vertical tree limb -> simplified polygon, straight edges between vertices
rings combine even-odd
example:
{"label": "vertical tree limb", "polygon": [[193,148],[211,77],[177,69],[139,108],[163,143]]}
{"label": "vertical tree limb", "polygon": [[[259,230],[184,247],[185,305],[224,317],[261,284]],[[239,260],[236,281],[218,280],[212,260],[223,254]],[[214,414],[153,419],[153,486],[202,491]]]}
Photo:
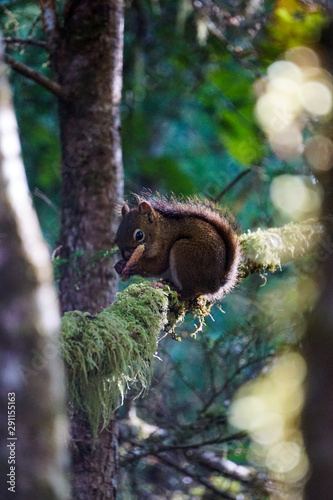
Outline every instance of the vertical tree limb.
{"label": "vertical tree limb", "polygon": [[[64,413],[64,375],[57,342],[60,320],[56,296],[52,284],[52,272],[47,248],[43,240],[29,194],[22,162],[17,127],[4,65],[0,61],[0,284],[0,386],[1,412],[0,418],[1,440],[0,446],[1,498],[33,498],[37,500],[65,500],[68,495],[68,487],[65,477],[66,454],[64,449],[67,430]],[[12,425],[8,424],[10,414]]]}
{"label": "vertical tree limb", "polygon": [[[318,176],[324,191],[324,214],[328,216],[326,225],[325,248],[318,257],[318,269],[317,276],[320,293],[319,299],[310,317],[304,342],[304,354],[307,364],[306,397],[303,412],[303,429],[306,448],[310,464],[309,478],[305,487],[304,500],[328,499],[332,496],[333,486],[333,312],[333,228],[332,224],[333,204],[332,192],[333,188],[333,163],[331,158],[331,168]],[[332,21],[328,26],[322,40],[322,51],[328,65],[328,70],[333,74],[333,50]],[[333,141],[333,130],[332,122],[327,125],[326,132],[329,138]]]}
{"label": "vertical tree limb", "polygon": [[[112,303],[118,286],[118,279],[107,251],[114,246],[116,229],[118,224],[117,206],[121,203],[123,194],[123,173],[120,134],[120,105],[122,85],[124,6],[123,0],[68,0],[65,4],[60,35],[50,55],[57,81],[71,95],[67,101],[59,100],[59,117],[62,152],[62,208],[60,237],[62,266],[59,286],[62,311],[77,310],[97,313]],[[78,500],[89,498],[102,499],[114,499],[116,495],[117,455],[117,431],[114,421],[100,435],[95,443],[92,438],[92,432],[85,415],[76,412],[71,421],[71,433],[74,450],[73,475],[73,499]],[[49,2],[42,2],[41,8],[49,7]]]}
{"label": "vertical tree limb", "polygon": [[71,100],[59,103],[62,152],[62,181],[61,256],[64,262],[60,284],[62,311],[77,309],[96,313],[112,303],[118,283],[116,274],[108,256],[103,257],[103,252],[114,246],[118,218],[116,207],[122,202],[123,188],[123,175],[120,133],[120,106],[122,83],[123,21],[123,0],[84,0],[78,3],[72,2],[64,20],[64,30],[68,35],[63,36],[57,53],[59,82],[71,95]]}

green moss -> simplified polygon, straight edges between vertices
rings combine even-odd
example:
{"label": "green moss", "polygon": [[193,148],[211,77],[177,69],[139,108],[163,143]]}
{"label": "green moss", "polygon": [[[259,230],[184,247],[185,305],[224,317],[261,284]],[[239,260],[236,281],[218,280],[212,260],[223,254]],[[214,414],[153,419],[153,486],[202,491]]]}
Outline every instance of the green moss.
{"label": "green moss", "polygon": [[178,292],[174,290],[168,285],[164,285],[163,289],[168,295],[169,305],[167,319],[167,323],[165,327],[165,331],[171,334],[172,338],[179,341],[182,340],[175,334],[175,328],[181,324],[184,320],[186,315],[189,311],[188,304],[180,299]]}
{"label": "green moss", "polygon": [[155,288],[146,282],[129,286],[126,290],[118,294],[118,301],[95,316],[77,311],[68,312],[63,315],[61,341],[63,357],[67,368],[69,389],[69,395],[74,405],[85,410],[96,436],[101,416],[105,427],[119,404],[119,398],[123,399],[129,385],[139,382],[143,392],[149,387],[153,369],[153,360],[157,345],[158,336],[166,321],[168,302],[167,294],[160,288]]}

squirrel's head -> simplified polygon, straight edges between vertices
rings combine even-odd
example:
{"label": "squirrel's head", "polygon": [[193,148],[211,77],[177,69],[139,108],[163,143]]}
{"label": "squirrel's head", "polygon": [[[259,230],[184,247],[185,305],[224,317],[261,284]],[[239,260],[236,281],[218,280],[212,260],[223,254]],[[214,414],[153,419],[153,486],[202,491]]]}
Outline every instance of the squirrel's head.
{"label": "squirrel's head", "polygon": [[149,256],[153,256],[154,252],[154,244],[157,235],[156,224],[159,215],[147,201],[140,201],[136,207],[130,209],[128,205],[124,203],[121,211],[122,219],[117,232],[116,238],[116,242],[125,260],[128,260],[136,248],[140,245],[145,245],[145,255]]}

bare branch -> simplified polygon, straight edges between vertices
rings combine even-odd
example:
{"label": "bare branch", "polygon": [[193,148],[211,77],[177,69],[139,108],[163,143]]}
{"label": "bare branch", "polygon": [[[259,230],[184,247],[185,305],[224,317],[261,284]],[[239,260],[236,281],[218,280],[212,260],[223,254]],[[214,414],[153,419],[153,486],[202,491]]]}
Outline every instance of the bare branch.
{"label": "bare branch", "polygon": [[163,454],[164,455],[157,454],[156,456],[160,462],[164,463],[172,468],[185,475],[190,477],[198,483],[203,485],[217,496],[217,498],[223,498],[229,500],[234,500],[237,498],[215,486],[204,477],[197,474],[193,472],[189,469],[178,464],[173,460]]}
{"label": "bare branch", "polygon": [[47,197],[45,193],[43,193],[40,189],[36,187],[33,192],[33,195],[37,197],[43,201],[49,206],[53,209],[56,214],[59,215],[60,211],[56,205]]}
{"label": "bare branch", "polygon": [[45,88],[50,91],[58,97],[62,99],[68,99],[69,95],[62,86],[38,72],[32,69],[26,65],[18,61],[9,55],[4,55],[5,61],[13,70],[43,86]]}
{"label": "bare branch", "polygon": [[255,486],[264,488],[267,477],[262,472],[259,478],[257,473],[252,469],[238,464],[226,458],[215,455],[213,452],[201,451],[197,452],[185,453],[186,458],[189,462],[203,467],[212,473],[213,472],[217,472],[223,476],[232,480],[234,480],[240,483],[247,488],[252,488]]}
{"label": "bare branch", "polygon": [[55,8],[55,0],[38,0],[42,15],[43,28],[45,33],[47,46],[51,55],[55,53],[57,45],[57,41],[59,36],[59,31]]}
{"label": "bare branch", "polygon": [[244,365],[238,367],[234,372],[224,383],[215,393],[214,392],[201,410],[202,415],[204,413],[211,407],[218,397],[222,395],[226,389],[240,373],[247,368],[254,365],[267,361],[269,359],[267,355],[251,360]]}
{"label": "bare branch", "polygon": [[137,441],[130,441],[131,445],[134,447],[140,448],[140,451],[136,450],[135,453],[129,452],[127,456],[123,457],[120,462],[122,467],[132,462],[137,461],[150,455],[157,456],[161,453],[176,451],[184,451],[182,452],[192,451],[196,449],[201,449],[213,445],[219,445],[233,441],[244,439],[246,437],[246,433],[242,432],[236,432],[236,433],[228,435],[224,437],[215,437],[211,439],[204,440],[199,443],[179,444],[174,444],[166,445],[162,443],[155,443],[151,444],[147,439],[147,444],[144,444]]}
{"label": "bare branch", "polygon": [[221,200],[226,193],[230,190],[246,175],[253,170],[251,169],[253,168],[248,168],[237,175],[235,179],[234,179],[215,197],[214,201],[217,202]]}
{"label": "bare branch", "polygon": [[8,45],[31,45],[43,48],[46,48],[46,42],[40,40],[29,38],[10,37],[6,37],[4,38],[3,39],[4,43]]}

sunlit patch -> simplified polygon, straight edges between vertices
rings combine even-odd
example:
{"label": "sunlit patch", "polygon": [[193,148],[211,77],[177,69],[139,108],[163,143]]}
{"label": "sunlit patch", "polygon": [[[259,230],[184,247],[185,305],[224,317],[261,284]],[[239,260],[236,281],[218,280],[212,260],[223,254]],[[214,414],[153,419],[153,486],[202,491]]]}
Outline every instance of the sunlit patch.
{"label": "sunlit patch", "polygon": [[257,397],[250,395],[235,400],[232,406],[230,415],[229,419],[232,425],[241,429],[248,428],[255,418],[261,415],[265,409],[265,405],[263,401]]}
{"label": "sunlit patch", "polygon": [[270,80],[272,80],[279,77],[283,77],[298,84],[301,84],[303,80],[302,72],[298,65],[293,63],[293,62],[282,60],[273,63],[269,66],[267,70],[267,74]]}
{"label": "sunlit patch", "polygon": [[332,109],[332,94],[329,88],[324,84],[320,82],[316,81],[311,81],[303,84],[300,88],[300,100],[305,110],[314,115],[322,116],[330,113]]}
{"label": "sunlit patch", "polygon": [[281,415],[276,412],[268,411],[263,412],[257,420],[253,422],[254,426],[252,430],[252,436],[255,441],[260,444],[265,446],[275,442],[279,440],[283,435],[283,419]]}
{"label": "sunlit patch", "polygon": [[315,216],[320,212],[322,197],[321,187],[317,184],[313,183],[310,177],[291,175],[282,175],[277,177],[272,181],[270,189],[272,201],[278,210],[293,219],[300,220]]}
{"label": "sunlit patch", "polygon": [[269,84],[269,88],[277,91],[281,93],[294,98],[297,101],[291,102],[291,106],[294,110],[299,108],[298,98],[299,84],[295,82],[291,79],[286,76],[278,76],[271,80]]}
{"label": "sunlit patch", "polygon": [[308,462],[305,454],[301,435],[297,427],[299,416],[303,403],[303,384],[306,373],[306,365],[301,355],[294,352],[283,354],[269,369],[266,374],[240,388],[231,406],[229,420],[231,424],[241,430],[246,430],[252,438],[250,453],[254,461],[264,464],[271,472],[276,479],[287,482],[298,482],[306,475],[308,468]]}
{"label": "sunlit patch", "polygon": [[282,159],[286,159],[295,157],[299,156],[303,149],[303,138],[301,133],[295,122],[278,133],[269,133],[268,135],[273,151]]}
{"label": "sunlit patch", "polygon": [[278,133],[284,130],[290,126],[294,120],[297,113],[298,108],[295,100],[293,100],[291,95],[283,94],[283,93],[271,90],[258,99],[255,110],[257,118],[262,127],[266,132],[268,134]]}
{"label": "sunlit patch", "polygon": [[302,451],[300,447],[297,443],[293,442],[281,442],[283,443],[278,443],[271,447],[267,455],[266,463],[268,467],[276,473],[283,474],[290,471],[296,467],[299,463]]}
{"label": "sunlit patch", "polygon": [[294,47],[286,51],[285,56],[286,60],[292,62],[300,68],[307,67],[320,67],[320,61],[318,56],[315,51],[308,47],[302,46]]}

